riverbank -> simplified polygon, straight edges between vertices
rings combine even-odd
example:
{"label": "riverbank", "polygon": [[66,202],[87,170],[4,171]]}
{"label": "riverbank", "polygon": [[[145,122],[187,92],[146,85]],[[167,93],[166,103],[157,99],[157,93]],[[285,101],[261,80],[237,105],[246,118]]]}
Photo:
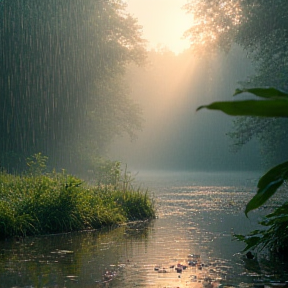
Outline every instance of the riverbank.
{"label": "riverbank", "polygon": [[127,186],[105,185],[90,186],[79,178],[64,173],[47,173],[43,175],[14,175],[2,172],[0,174],[0,238],[3,239],[14,237],[60,233],[98,228],[111,225],[124,223],[129,221],[150,219],[155,217],[155,208],[153,199],[149,196],[147,191],[136,190]]}

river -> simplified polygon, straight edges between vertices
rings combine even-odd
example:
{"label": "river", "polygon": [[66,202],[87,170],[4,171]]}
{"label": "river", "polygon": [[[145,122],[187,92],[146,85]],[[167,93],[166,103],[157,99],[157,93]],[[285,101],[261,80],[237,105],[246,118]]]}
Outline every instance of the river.
{"label": "river", "polygon": [[[90,287],[155,287],[159,288],[178,287],[202,287],[203,279],[209,278],[215,281],[214,285],[246,287],[264,280],[288,280],[288,266],[277,259],[273,262],[264,256],[259,255],[258,260],[247,260],[240,252],[244,247],[243,243],[232,241],[232,233],[245,233],[256,228],[258,219],[266,211],[251,212],[248,219],[243,215],[245,204],[253,195],[260,174],[255,172],[221,172],[217,173],[199,172],[161,172],[143,172],[136,176],[137,182],[133,185],[140,185],[154,195],[157,208],[157,219],[149,222],[137,222],[107,229],[38,237],[31,237],[0,242],[0,287],[30,287]],[[181,268],[178,274],[175,269],[177,265]]]}

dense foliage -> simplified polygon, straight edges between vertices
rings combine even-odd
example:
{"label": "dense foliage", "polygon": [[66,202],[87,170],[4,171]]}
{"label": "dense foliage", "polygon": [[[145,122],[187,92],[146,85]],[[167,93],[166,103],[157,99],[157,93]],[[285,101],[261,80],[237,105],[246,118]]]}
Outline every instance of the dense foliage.
{"label": "dense foliage", "polygon": [[[194,15],[193,26],[186,32],[186,36],[191,39],[191,43],[195,48],[210,52],[220,48],[228,52],[235,44],[241,47],[252,61],[255,68],[255,73],[246,80],[241,82],[242,86],[246,88],[274,86],[287,91],[288,59],[288,54],[287,50],[288,40],[288,18],[287,16],[288,4],[287,0],[231,0],[233,1],[221,0],[214,1],[206,0],[190,0],[185,6],[188,12]],[[254,137],[260,140],[262,153],[270,163],[280,160],[283,153],[282,148],[288,146],[287,119],[274,118],[266,119],[255,117],[239,118],[237,117],[234,122],[233,132],[229,133],[235,145],[235,150],[238,150],[244,144],[248,142]],[[281,139],[281,141],[274,141],[274,139]]]}
{"label": "dense foliage", "polygon": [[124,181],[119,178],[115,185],[102,185],[90,186],[86,184],[80,179],[68,174],[64,171],[61,173],[43,173],[43,170],[46,158],[38,154],[30,158],[29,164],[31,168],[28,173],[20,176],[9,174],[5,172],[0,172],[0,239],[16,236],[38,235],[42,234],[59,233],[87,229],[93,229],[109,225],[117,224],[129,221],[149,219],[155,217],[155,209],[153,201],[146,191],[135,190]]}
{"label": "dense foliage", "polygon": [[[209,105],[199,107],[198,110],[204,108],[215,110],[219,110],[229,115],[237,116],[250,115],[265,117],[279,117],[288,118],[288,93],[272,88],[253,88],[255,89],[236,90],[235,95],[245,92],[248,92],[265,99],[261,101],[254,100],[250,100],[226,102],[215,102]],[[249,235],[245,236],[241,235],[234,235],[237,239],[246,243],[246,247],[244,251],[251,249],[256,249],[260,250],[266,248],[273,252],[280,252],[288,255],[288,245],[287,241],[288,237],[288,202],[286,201],[281,206],[276,208],[273,212],[265,216],[263,220],[259,222],[266,229],[252,231]],[[269,170],[266,174],[261,177],[257,186],[258,189],[256,195],[247,203],[245,211],[246,216],[251,211],[260,207],[269,199],[273,196],[278,189],[287,183],[288,177],[288,160]]]}
{"label": "dense foliage", "polygon": [[0,4],[0,88],[1,92],[0,123],[0,135],[1,165],[10,170],[24,167],[26,156],[40,152],[48,156],[51,165],[82,174],[95,168],[95,163],[113,137],[118,134],[127,133],[132,136],[141,123],[139,107],[129,99],[127,87],[123,83],[126,64],[132,62],[139,64],[143,63],[145,56],[144,42],[141,36],[141,28],[135,19],[126,12],[124,2],[120,0],[73,0],[69,1],[3,0]]}
{"label": "dense foliage", "polygon": [[229,51],[235,43],[243,48],[251,59],[258,67],[256,76],[249,80],[253,81],[252,85],[263,86],[261,85],[275,86],[283,89],[287,88],[287,76],[288,68],[287,66],[288,20],[287,14],[288,4],[286,0],[236,0],[229,1],[225,0],[218,0],[214,1],[206,0],[188,1],[185,7],[187,11],[193,14],[193,26],[186,32],[186,36],[191,40],[191,44],[202,49],[213,49],[220,48]]}
{"label": "dense foliage", "polygon": [[[218,48],[228,51],[236,44],[246,51],[247,55],[252,61],[255,67],[255,74],[241,84],[248,89],[236,90],[235,95],[248,92],[265,99],[260,101],[254,99],[250,100],[226,102],[216,102],[209,105],[199,107],[198,109],[205,108],[222,111],[228,115],[239,116],[234,122],[234,130],[229,134],[234,141],[236,150],[254,137],[261,140],[264,154],[267,160],[276,159],[281,163],[272,168],[259,180],[257,193],[248,203],[245,210],[245,214],[263,205],[281,187],[288,188],[284,185],[288,178],[287,146],[288,140],[287,126],[288,108],[288,94],[280,90],[265,87],[273,86],[287,91],[288,55],[287,51],[288,37],[288,19],[287,14],[288,4],[287,0],[235,0],[231,1],[221,0],[213,1],[205,0],[189,1],[185,8],[195,16],[193,27],[185,33],[196,47],[209,50],[214,50]],[[288,224],[287,201],[282,206],[277,208],[271,213],[267,215],[258,223],[264,226],[262,230],[251,231],[248,235],[235,235],[236,239],[246,243],[245,251],[252,249],[259,250],[266,248],[273,252],[288,253],[287,239],[288,235]],[[251,88],[256,86],[266,88]]]}

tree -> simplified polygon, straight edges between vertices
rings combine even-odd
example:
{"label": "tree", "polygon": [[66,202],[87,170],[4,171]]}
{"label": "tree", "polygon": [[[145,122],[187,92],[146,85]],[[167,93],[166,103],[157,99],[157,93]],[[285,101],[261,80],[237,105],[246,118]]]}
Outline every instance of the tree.
{"label": "tree", "polygon": [[[145,43],[141,36],[141,28],[135,19],[125,11],[125,4],[119,0],[73,0],[69,1],[3,0],[0,7],[0,36],[1,42],[0,71],[1,107],[0,132],[0,146],[3,166],[6,155],[20,155],[22,159],[39,152],[49,157],[55,166],[75,168],[87,165],[93,155],[100,155],[116,133],[127,133],[131,135],[140,127],[139,109],[128,97],[128,91],[121,80],[125,73],[125,65],[131,62],[143,63],[145,58]],[[10,164],[15,168],[17,162]],[[86,164],[82,163],[85,158]]]}
{"label": "tree", "polygon": [[188,13],[190,13],[193,17],[193,26],[185,32],[185,36],[190,39],[193,49],[210,50],[219,47],[227,51],[230,49],[235,39],[235,36],[238,28],[243,22],[243,13],[241,7],[241,0],[228,1],[224,0],[218,0],[214,1],[206,0],[200,0],[194,1],[190,0],[184,7]]}
{"label": "tree", "polygon": [[[209,105],[198,107],[222,111],[227,114],[235,116],[242,116],[235,121],[234,131],[230,135],[235,139],[238,146],[243,145],[255,136],[263,140],[265,149],[270,152],[274,150],[278,151],[282,163],[277,165],[271,169],[260,178],[256,195],[246,205],[245,214],[263,205],[288,180],[288,162],[283,162],[287,157],[287,142],[288,94],[280,89],[287,90],[288,56],[287,52],[288,36],[288,19],[287,14],[288,2],[284,0],[234,0],[230,1],[224,0],[211,1],[207,0],[198,0],[195,6],[195,1],[190,1],[185,8],[194,15],[194,25],[186,33],[197,47],[209,49],[223,49],[228,52],[234,42],[244,49],[256,67],[256,73],[249,79],[241,83],[243,88],[236,91],[235,95],[247,92],[266,99],[261,101],[251,100],[224,102],[216,102]],[[259,223],[264,226],[264,230],[255,230],[245,236],[241,235],[234,235],[237,239],[246,242],[245,250],[269,248],[274,252],[288,252],[288,230],[287,201],[263,218],[265,219]],[[280,88],[251,88],[258,86],[274,86]],[[276,146],[276,142],[281,143]]]}
{"label": "tree", "polygon": [[[217,49],[221,49],[228,52],[235,43],[246,51],[247,55],[253,62],[256,68],[255,74],[245,81],[241,82],[242,87],[249,88],[255,87],[272,86],[287,90],[288,60],[287,46],[288,44],[288,19],[287,14],[288,4],[287,0],[231,0],[233,1],[221,0],[213,1],[207,0],[200,0],[196,1],[190,1],[185,5],[186,11],[194,16],[193,26],[186,32],[186,36],[191,40],[191,44],[194,48],[209,51]],[[274,159],[279,156],[271,151],[279,151],[279,145],[274,141],[275,137],[279,139],[281,134],[282,139],[282,143],[288,144],[287,126],[287,119],[267,119],[251,117],[244,119],[235,118],[233,131],[229,134],[232,138],[237,149],[247,142],[253,137],[257,137],[260,141],[264,156],[269,150],[270,158]]]}
{"label": "tree", "polygon": [[[191,28],[184,33],[190,39],[193,47],[204,49],[214,49],[219,48],[228,51],[234,43],[239,45],[244,48],[252,59],[260,65],[262,65],[262,69],[270,69],[275,72],[277,70],[279,74],[285,75],[285,70],[279,70],[279,65],[286,67],[284,62],[287,57],[287,52],[286,50],[288,38],[288,20],[287,13],[288,3],[284,0],[234,0],[230,1],[224,0],[218,0],[214,1],[208,0],[200,0],[194,1],[190,0],[184,7],[188,13],[193,14],[193,24]],[[264,85],[272,85],[269,81],[265,81]],[[273,84],[285,89],[281,85]]]}

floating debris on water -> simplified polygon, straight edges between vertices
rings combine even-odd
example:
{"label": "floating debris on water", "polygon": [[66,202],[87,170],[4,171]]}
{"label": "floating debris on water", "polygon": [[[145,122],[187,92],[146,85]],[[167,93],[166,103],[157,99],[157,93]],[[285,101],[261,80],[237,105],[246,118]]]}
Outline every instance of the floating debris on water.
{"label": "floating debris on water", "polygon": [[198,254],[189,254],[188,257],[189,258],[199,259],[200,257],[200,255]]}
{"label": "floating debris on water", "polygon": [[[205,265],[203,262],[202,264],[200,255],[196,254],[189,254],[186,260],[182,261],[177,261],[177,259],[173,260],[177,263],[167,265],[170,269],[165,268],[165,266],[158,265],[154,266],[154,271],[160,273],[170,273],[166,276],[171,279],[171,272],[176,274],[179,280],[181,277],[181,282],[185,281],[185,286],[197,288],[216,288],[220,287],[219,277],[216,279],[214,274],[214,277],[209,273],[211,269],[205,269],[205,267],[209,267],[211,265]],[[167,288],[173,287],[171,286],[164,286]],[[183,286],[174,286],[179,288]],[[281,288],[280,286],[276,288]],[[193,272],[193,274],[189,273]]]}
{"label": "floating debris on water", "polygon": [[111,271],[107,270],[102,276],[103,276],[104,283],[107,282],[111,281],[111,280],[117,276],[117,275],[116,271]]}

